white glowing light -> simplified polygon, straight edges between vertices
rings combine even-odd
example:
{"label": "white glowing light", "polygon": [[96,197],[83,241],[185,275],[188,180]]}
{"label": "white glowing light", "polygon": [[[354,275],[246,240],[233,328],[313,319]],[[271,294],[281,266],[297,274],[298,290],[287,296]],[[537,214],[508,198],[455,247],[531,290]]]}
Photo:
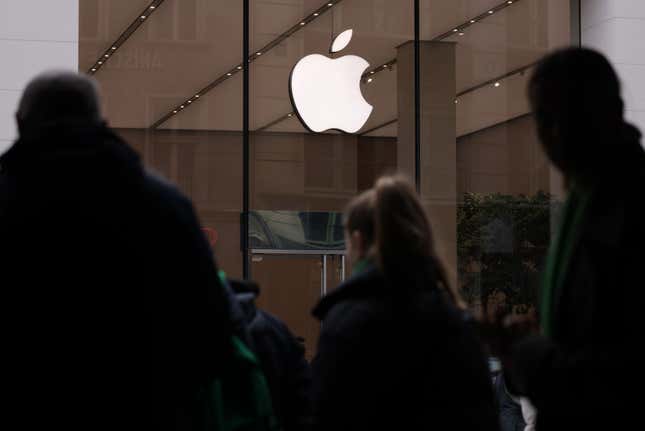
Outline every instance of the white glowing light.
{"label": "white glowing light", "polygon": [[[362,73],[369,67],[369,63],[363,58],[353,55],[349,55],[334,59],[318,54],[312,54],[301,59],[295,66],[291,73],[290,84],[292,102],[301,120],[308,129],[314,132],[321,132],[332,129],[336,129],[350,133],[354,133],[361,129],[367,121],[372,112],[373,108],[363,97],[360,86]],[[331,51],[335,47],[341,46],[345,47],[349,42],[333,40]],[[348,32],[342,32],[340,36]]]}
{"label": "white glowing light", "polygon": [[349,29],[341,33],[337,36],[333,42],[330,52],[335,53],[340,51],[347,47],[351,40],[353,35],[353,30]]}

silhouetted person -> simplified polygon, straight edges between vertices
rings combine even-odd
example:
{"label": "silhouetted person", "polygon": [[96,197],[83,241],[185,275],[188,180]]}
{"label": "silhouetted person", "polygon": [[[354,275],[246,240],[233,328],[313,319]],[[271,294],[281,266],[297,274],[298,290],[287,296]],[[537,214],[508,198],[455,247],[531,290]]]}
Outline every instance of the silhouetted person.
{"label": "silhouetted person", "polygon": [[230,284],[235,294],[245,318],[246,327],[250,336],[251,344],[260,361],[261,367],[267,379],[273,402],[273,410],[284,431],[296,431],[309,430],[311,423],[311,402],[310,398],[311,382],[311,372],[309,363],[305,360],[304,347],[294,336],[286,325],[276,317],[267,312],[257,308],[256,301],[260,294],[259,286],[253,282],[234,280],[229,280]]}
{"label": "silhouetted person", "polygon": [[314,422],[317,430],[351,431],[370,430],[419,430],[486,431],[499,429],[490,375],[482,348],[460,309],[462,302],[457,291],[450,287],[443,266],[437,257],[431,228],[422,206],[411,186],[405,180],[385,176],[371,189],[350,202],[345,215],[346,242],[352,275],[348,280],[321,300],[313,314],[323,321],[317,355],[313,363],[314,389]]}
{"label": "silhouetted person", "polygon": [[540,62],[530,82],[529,93],[537,124],[540,139],[550,159],[563,172],[568,190],[568,198],[561,216],[561,225],[548,256],[541,305],[541,332],[512,343],[531,330],[531,322],[525,319],[512,319],[506,323],[506,340],[501,346],[509,382],[516,392],[527,395],[536,407],[538,431],[561,429],[633,429],[643,426],[639,392],[644,360],[639,341],[643,338],[643,264],[645,237],[645,213],[643,201],[645,181],[645,154],[640,143],[640,133],[623,119],[624,108],[617,76],[608,61],[598,53],[585,49],[568,49],[550,55]]}
{"label": "silhouetted person", "polygon": [[227,351],[232,330],[228,310],[208,244],[189,201],[172,187],[146,173],[137,154],[109,129],[102,119],[96,87],[92,79],[68,72],[51,72],[40,75],[25,90],[16,113],[20,137],[0,161],[0,269],[2,297],[3,340],[2,344],[4,408],[3,420],[15,420],[18,427],[26,429],[136,429],[141,430],[200,429],[202,414],[196,414],[194,401],[218,372],[218,364]]}

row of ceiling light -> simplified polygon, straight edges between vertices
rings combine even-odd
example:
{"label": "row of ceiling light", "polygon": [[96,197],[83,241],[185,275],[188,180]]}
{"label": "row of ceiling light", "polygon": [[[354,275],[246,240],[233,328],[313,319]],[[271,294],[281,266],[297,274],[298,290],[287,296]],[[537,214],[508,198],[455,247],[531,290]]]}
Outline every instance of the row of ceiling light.
{"label": "row of ceiling light", "polygon": [[[117,51],[125,42],[150,16],[166,0],[153,0],[143,11],[104,53],[98,59],[89,70],[88,74],[95,74]],[[175,107],[151,126],[154,130],[169,119],[197,101],[206,93],[243,70],[243,64],[238,64],[226,72],[194,95]],[[250,55],[248,61],[252,62],[309,23],[315,20],[323,13],[343,0],[336,0],[327,2],[293,26],[284,33],[261,49]],[[521,0],[508,0],[461,24],[449,31],[436,37],[431,41],[440,41],[452,36],[456,33],[460,36],[465,35],[465,29],[487,17]],[[363,73],[362,79],[364,83],[372,83],[378,73],[388,70],[392,70],[396,63],[397,59],[393,59]],[[260,129],[265,129],[294,116],[292,111]],[[496,79],[492,86],[497,87],[502,85]],[[506,78],[512,75],[506,75],[502,78]],[[475,88],[481,88],[481,84]],[[458,98],[454,101],[458,104]]]}
{"label": "row of ceiling light", "polygon": [[153,13],[158,9],[165,0],[153,0],[133,21],[126,29],[97,59],[87,72],[88,74],[93,75],[99,71],[106,63],[129,38],[149,17]]}
{"label": "row of ceiling light", "polygon": [[[436,42],[442,41],[457,34],[463,37],[467,28],[502,10],[522,0],[507,0],[481,14],[466,21],[446,32],[430,40]],[[522,73],[534,65],[528,65],[487,82],[468,89],[459,93],[454,102],[458,103],[459,97],[463,95],[484,87],[490,85],[496,88],[501,87],[501,81],[514,75]],[[397,63],[397,59],[392,59],[367,71],[362,76],[362,82],[366,84],[370,84],[374,82],[380,72],[391,71]],[[280,117],[261,127],[258,131],[265,130],[281,122],[289,119],[295,116],[295,112],[291,112]]]}
{"label": "row of ceiling light", "polygon": [[[507,0],[483,13],[464,22],[450,30],[432,39],[431,41],[436,42],[444,40],[455,35],[463,36],[467,28],[500,11],[522,0]],[[396,63],[396,59],[394,59],[377,66],[365,72],[362,77],[363,83],[372,83],[376,77],[375,75],[386,70],[391,70]]]}
{"label": "row of ceiling light", "polygon": [[[334,1],[329,1],[302,19],[295,25],[259,50],[249,55],[248,61],[251,62],[259,58],[259,57],[275,47],[306,25],[314,21],[327,10],[329,10],[335,5],[343,0],[336,0]],[[154,130],[173,116],[179,113],[195,102],[205,94],[220,84],[224,82],[243,70],[243,64],[238,64],[229,70],[199,91],[193,96],[173,108],[172,111],[162,117],[150,127]]]}

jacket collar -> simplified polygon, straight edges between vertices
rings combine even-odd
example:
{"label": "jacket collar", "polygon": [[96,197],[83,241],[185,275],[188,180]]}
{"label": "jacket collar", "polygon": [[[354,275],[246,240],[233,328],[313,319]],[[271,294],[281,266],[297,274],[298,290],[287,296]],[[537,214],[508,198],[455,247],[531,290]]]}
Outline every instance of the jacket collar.
{"label": "jacket collar", "polygon": [[348,300],[373,297],[385,291],[385,285],[384,280],[380,271],[374,264],[370,263],[361,271],[353,275],[337,288],[321,299],[314,309],[312,313],[318,320],[323,320],[329,311],[338,303]]}

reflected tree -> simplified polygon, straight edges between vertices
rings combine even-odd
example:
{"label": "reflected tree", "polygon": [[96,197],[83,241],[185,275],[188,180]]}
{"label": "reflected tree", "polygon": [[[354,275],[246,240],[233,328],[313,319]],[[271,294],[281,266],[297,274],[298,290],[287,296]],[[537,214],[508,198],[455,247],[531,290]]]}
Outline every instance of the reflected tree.
{"label": "reflected tree", "polygon": [[475,309],[479,308],[483,314],[494,314],[501,307],[515,313],[525,313],[536,306],[541,275],[551,235],[551,213],[558,210],[559,205],[550,195],[540,192],[533,196],[516,196],[496,194],[486,195],[468,193],[464,195],[463,200],[458,209],[458,265],[459,283],[465,298]]}

